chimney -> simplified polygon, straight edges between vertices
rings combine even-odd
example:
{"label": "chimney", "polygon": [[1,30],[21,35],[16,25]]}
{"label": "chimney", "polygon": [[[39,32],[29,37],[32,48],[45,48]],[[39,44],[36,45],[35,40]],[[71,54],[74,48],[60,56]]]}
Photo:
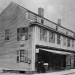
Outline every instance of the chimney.
{"label": "chimney", "polygon": [[58,25],[61,25],[61,19],[58,19]]}
{"label": "chimney", "polygon": [[38,7],[38,14],[43,17],[44,17],[44,9],[40,7],[39,9]]}

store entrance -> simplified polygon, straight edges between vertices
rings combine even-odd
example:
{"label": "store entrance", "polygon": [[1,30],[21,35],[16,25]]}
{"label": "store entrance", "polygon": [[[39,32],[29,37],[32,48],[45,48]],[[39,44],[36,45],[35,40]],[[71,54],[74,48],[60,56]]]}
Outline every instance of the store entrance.
{"label": "store entrance", "polygon": [[[39,50],[39,53],[36,53],[36,58],[37,56],[36,63],[37,67],[36,65],[37,69],[37,72],[39,67],[39,71],[40,70],[44,69],[45,71],[46,72],[53,71],[66,69],[66,55],[64,55],[53,53],[47,51],[41,50]],[[40,67],[39,65],[40,62]],[[42,68],[42,66],[43,66],[43,67]]]}

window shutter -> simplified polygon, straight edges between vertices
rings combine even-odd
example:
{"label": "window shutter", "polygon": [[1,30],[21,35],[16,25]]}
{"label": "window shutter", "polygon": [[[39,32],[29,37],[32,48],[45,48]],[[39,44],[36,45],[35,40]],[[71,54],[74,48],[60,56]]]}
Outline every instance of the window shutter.
{"label": "window shutter", "polygon": [[19,63],[20,59],[20,50],[17,50],[17,63]]}
{"label": "window shutter", "polygon": [[25,40],[28,40],[28,27],[26,27],[25,30]]}
{"label": "window shutter", "polygon": [[25,63],[27,63],[27,61],[28,57],[27,59],[28,53],[26,49],[25,51]]}

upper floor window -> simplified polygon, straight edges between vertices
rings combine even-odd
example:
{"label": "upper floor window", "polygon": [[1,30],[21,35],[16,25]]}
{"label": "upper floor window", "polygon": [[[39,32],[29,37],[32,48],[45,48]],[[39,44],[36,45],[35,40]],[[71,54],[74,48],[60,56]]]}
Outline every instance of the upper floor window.
{"label": "upper floor window", "polygon": [[74,47],[74,40],[72,40],[72,47]]}
{"label": "upper floor window", "polygon": [[31,12],[26,12],[26,19],[33,22],[34,20],[34,14],[30,13]]}
{"label": "upper floor window", "polygon": [[9,29],[5,29],[5,40],[8,41],[9,39]]}
{"label": "upper floor window", "polygon": [[65,35],[64,37],[63,35],[63,45],[66,46],[66,41],[67,43],[66,39]]}
{"label": "upper floor window", "polygon": [[44,28],[40,28],[40,40],[47,41],[47,30]]}
{"label": "upper floor window", "polygon": [[67,38],[67,47],[70,47],[70,38]]}
{"label": "upper floor window", "polygon": [[28,27],[21,27],[23,28],[18,28],[17,31],[17,38],[18,42],[20,40],[28,40]]}
{"label": "upper floor window", "polygon": [[55,33],[51,31],[49,31],[49,42],[54,43],[55,43]]}
{"label": "upper floor window", "polygon": [[44,20],[42,18],[41,20],[41,24],[44,24]]}
{"label": "upper floor window", "polygon": [[60,34],[57,34],[57,44],[60,44],[61,43],[61,39],[60,36],[61,38]]}

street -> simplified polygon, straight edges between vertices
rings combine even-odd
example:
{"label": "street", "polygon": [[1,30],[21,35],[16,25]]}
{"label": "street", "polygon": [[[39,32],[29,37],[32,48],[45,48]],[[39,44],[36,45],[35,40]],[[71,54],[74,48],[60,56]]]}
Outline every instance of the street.
{"label": "street", "polygon": [[1,71],[0,75],[75,75],[75,69],[71,69],[69,70],[59,71],[47,73],[43,73],[33,74],[27,74],[15,73],[2,73]]}

